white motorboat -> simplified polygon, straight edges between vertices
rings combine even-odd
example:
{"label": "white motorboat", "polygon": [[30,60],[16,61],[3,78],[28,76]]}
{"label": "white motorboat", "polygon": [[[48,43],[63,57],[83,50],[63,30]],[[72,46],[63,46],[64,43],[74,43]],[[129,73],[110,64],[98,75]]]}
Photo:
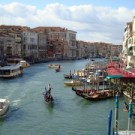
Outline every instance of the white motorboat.
{"label": "white motorboat", "polygon": [[0,116],[4,115],[7,111],[9,107],[9,101],[6,99],[0,99]]}
{"label": "white motorboat", "polygon": [[64,85],[67,86],[83,86],[84,84],[84,83],[78,80],[73,80],[69,82],[64,82]]}
{"label": "white motorboat", "polygon": [[23,60],[20,60],[19,63],[20,66],[24,68],[30,67],[30,65],[27,61]]}

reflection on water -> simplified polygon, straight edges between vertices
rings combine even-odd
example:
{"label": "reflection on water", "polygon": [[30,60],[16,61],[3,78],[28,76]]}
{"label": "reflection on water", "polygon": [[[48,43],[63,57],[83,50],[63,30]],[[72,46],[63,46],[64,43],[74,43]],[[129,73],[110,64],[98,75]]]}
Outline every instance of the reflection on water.
{"label": "reflection on water", "polygon": [[50,104],[49,106],[49,104],[45,104],[46,109],[47,107],[48,112],[52,114],[53,112],[54,107],[55,105],[54,104]]}

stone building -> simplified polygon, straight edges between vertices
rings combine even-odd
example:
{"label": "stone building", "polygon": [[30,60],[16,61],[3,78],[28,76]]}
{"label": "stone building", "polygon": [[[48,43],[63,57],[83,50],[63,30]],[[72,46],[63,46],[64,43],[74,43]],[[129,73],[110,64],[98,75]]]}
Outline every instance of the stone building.
{"label": "stone building", "polygon": [[72,58],[76,57],[76,32],[69,30],[65,28],[57,27],[37,27],[32,30],[34,30],[38,32],[41,32],[46,34],[47,36],[48,53],[48,57],[50,57],[58,59]]}
{"label": "stone building", "polygon": [[124,30],[123,38],[123,42],[122,51],[120,56],[124,63],[128,66],[130,66],[135,67],[135,17],[133,17],[132,22],[127,22]]}
{"label": "stone building", "polygon": [[22,33],[22,54],[26,59],[30,59],[29,60],[34,62],[38,60],[38,33],[37,33],[29,28],[25,28]]}
{"label": "stone building", "polygon": [[47,59],[48,55],[47,54],[47,36],[43,33],[39,33],[38,36],[38,59],[41,61],[45,61],[43,60]]}
{"label": "stone building", "polygon": [[[11,45],[10,44],[10,49],[9,48],[8,46],[8,53],[9,51],[9,50],[12,50],[12,53],[10,53],[11,56],[14,56],[21,57],[22,53],[21,55],[22,51],[21,53],[22,49],[21,51],[21,43],[22,43],[21,39],[22,27],[20,26],[11,26],[1,25],[0,27],[0,31],[1,35],[0,34],[1,39],[5,39],[5,37],[8,38],[9,37],[10,39],[9,40],[7,39],[8,42],[10,42],[10,41],[13,43],[9,43],[12,44],[12,48]],[[12,41],[11,41],[11,37],[13,41],[14,40],[14,42]],[[6,56],[9,55],[9,54],[6,55],[5,53]],[[4,34],[4,37],[1,36],[3,36]]]}

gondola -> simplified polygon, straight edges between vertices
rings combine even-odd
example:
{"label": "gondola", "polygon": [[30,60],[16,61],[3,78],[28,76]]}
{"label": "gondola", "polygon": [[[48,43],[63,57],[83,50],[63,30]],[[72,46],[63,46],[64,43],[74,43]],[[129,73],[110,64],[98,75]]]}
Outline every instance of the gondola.
{"label": "gondola", "polygon": [[60,65],[56,68],[55,69],[56,72],[60,72],[61,66]]}
{"label": "gondola", "polygon": [[45,89],[46,91],[44,93],[43,91],[44,101],[48,104],[53,105],[54,103],[54,99],[52,95],[51,94],[51,88],[49,83],[48,90],[46,90],[46,87]]}
{"label": "gondola", "polygon": [[88,94],[91,93],[91,94],[97,91],[93,89],[80,89],[73,87],[72,86],[72,90],[75,91],[76,95],[83,97],[84,97],[84,94]]}
{"label": "gondola", "polygon": [[99,90],[101,91],[96,91],[96,93],[95,93],[91,95],[92,94],[83,93],[82,95],[85,99],[90,100],[96,101],[101,100],[109,99],[114,97],[114,91],[112,90]]}
{"label": "gondola", "polygon": [[44,95],[44,99],[47,104],[54,104],[54,100],[52,96],[48,96]]}
{"label": "gondola", "polygon": [[96,100],[94,101],[98,100],[102,100],[107,99],[114,97],[114,91],[112,90],[97,90],[93,89],[83,90],[77,89],[73,87],[72,86],[72,90],[75,91],[75,92],[77,95],[82,97],[88,100],[94,100],[92,101]]}
{"label": "gondola", "polygon": [[63,75],[65,79],[73,79],[74,77],[74,75],[75,74],[71,73],[71,69],[69,74],[65,74]]}
{"label": "gondola", "polygon": [[56,72],[60,72],[60,68],[56,68],[55,70]]}
{"label": "gondola", "polygon": [[73,79],[73,75],[70,74],[70,75],[65,74],[63,75],[65,79]]}

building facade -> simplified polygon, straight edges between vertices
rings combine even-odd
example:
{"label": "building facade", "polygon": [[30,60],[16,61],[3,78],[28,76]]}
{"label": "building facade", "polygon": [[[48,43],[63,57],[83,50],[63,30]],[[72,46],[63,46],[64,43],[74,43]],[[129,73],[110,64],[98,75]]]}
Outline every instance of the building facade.
{"label": "building facade", "polygon": [[22,36],[22,53],[23,57],[29,58],[30,60],[34,62],[34,61],[38,60],[38,55],[39,57],[38,50],[38,33],[37,33],[34,31],[28,28],[27,27],[24,31],[23,29]]}
{"label": "building facade", "polygon": [[129,66],[135,67],[135,18],[134,16],[132,22],[130,22],[126,23],[125,30],[124,28],[123,41],[123,46],[122,51],[120,57],[121,55],[121,58],[126,65]]}

